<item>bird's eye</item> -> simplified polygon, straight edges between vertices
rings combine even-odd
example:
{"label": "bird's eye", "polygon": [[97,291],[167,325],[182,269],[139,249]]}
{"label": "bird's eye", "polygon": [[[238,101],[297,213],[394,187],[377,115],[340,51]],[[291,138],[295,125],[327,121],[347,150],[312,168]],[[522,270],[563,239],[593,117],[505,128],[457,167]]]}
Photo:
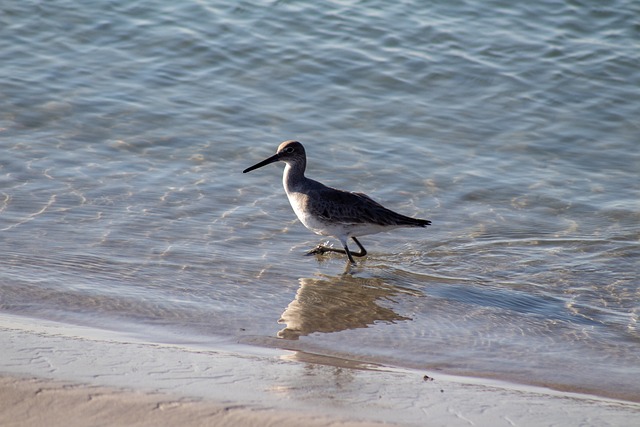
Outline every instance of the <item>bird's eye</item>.
{"label": "bird's eye", "polygon": [[294,152],[294,148],[292,147],[288,147],[283,150],[287,153],[292,153]]}

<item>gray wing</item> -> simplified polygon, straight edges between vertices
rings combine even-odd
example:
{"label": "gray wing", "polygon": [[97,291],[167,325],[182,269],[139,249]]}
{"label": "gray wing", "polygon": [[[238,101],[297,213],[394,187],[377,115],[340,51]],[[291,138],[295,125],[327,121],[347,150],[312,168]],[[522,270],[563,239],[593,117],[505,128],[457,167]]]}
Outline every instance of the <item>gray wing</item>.
{"label": "gray wing", "polygon": [[347,224],[353,224],[370,223],[385,226],[397,225],[402,226],[424,226],[429,225],[430,221],[411,218],[392,211],[386,208],[363,193],[348,192],[328,187],[314,190],[317,194],[307,200],[311,208],[319,217],[328,221]]}

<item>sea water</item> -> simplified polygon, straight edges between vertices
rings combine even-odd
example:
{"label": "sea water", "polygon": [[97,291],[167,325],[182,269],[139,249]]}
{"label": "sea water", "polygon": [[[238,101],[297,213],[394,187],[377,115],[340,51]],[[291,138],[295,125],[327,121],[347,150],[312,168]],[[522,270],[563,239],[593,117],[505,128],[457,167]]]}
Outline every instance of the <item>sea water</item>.
{"label": "sea water", "polygon": [[[0,16],[0,311],[37,321],[48,320],[114,331],[148,341],[216,346],[237,342],[448,373],[491,377],[640,401],[640,333],[637,326],[640,296],[640,4],[631,0],[510,2],[506,1],[354,2],[96,1],[4,1]],[[428,229],[402,230],[361,238],[370,255],[353,268],[345,269],[345,256],[305,257],[305,252],[326,239],[311,234],[296,220],[281,186],[282,165],[271,165],[244,175],[240,171],[268,156],[286,139],[300,139],[309,153],[307,175],[334,187],[364,192],[395,211],[434,221]]]}

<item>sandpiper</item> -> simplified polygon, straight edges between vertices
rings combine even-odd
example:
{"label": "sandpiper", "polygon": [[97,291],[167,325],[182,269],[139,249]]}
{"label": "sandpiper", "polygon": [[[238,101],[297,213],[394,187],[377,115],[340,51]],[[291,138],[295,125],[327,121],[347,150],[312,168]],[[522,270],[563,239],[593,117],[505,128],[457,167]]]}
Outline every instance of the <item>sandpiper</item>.
{"label": "sandpiper", "polygon": [[[283,185],[290,203],[295,213],[304,226],[316,234],[335,237],[340,241],[344,249],[319,245],[307,254],[322,254],[328,252],[336,252],[346,254],[350,263],[355,264],[353,256],[362,257],[368,253],[356,237],[403,227],[427,227],[432,221],[413,218],[396,213],[384,207],[363,193],[350,192],[328,187],[319,182],[305,177],[306,155],[303,145],[297,141],[290,140],[281,143],[278,148],[276,154],[244,170],[245,173],[281,160],[286,164],[283,176]],[[359,247],[359,252],[351,252],[346,244],[350,237]]]}

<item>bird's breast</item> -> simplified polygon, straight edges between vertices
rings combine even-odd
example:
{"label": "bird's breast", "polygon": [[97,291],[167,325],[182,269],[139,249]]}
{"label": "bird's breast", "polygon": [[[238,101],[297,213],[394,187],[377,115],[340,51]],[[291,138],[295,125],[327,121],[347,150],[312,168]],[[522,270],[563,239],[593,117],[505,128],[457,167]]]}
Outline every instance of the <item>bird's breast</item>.
{"label": "bird's breast", "polygon": [[297,192],[287,192],[288,199],[296,215],[305,227],[317,234],[326,235],[331,235],[333,234],[327,231],[327,223],[319,218],[319,217],[312,212],[309,201],[309,196],[303,193]]}

